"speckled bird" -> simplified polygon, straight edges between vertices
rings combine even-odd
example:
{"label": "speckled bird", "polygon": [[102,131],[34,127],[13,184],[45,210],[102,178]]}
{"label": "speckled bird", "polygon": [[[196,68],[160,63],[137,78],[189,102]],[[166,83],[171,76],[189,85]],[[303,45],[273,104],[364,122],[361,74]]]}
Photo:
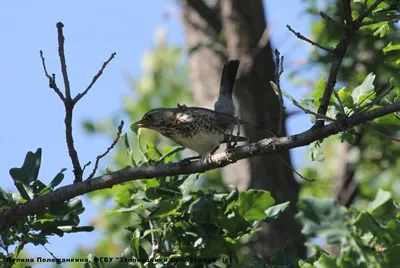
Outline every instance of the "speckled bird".
{"label": "speckled bird", "polygon": [[133,123],[132,128],[146,128],[154,130],[181,145],[196,152],[202,157],[210,155],[214,153],[223,142],[229,144],[248,140],[244,137],[236,136],[232,134],[234,126],[247,123],[233,116],[234,110],[232,96],[233,87],[239,64],[239,60],[231,60],[226,63],[223,70],[221,81],[221,87],[219,99],[215,104],[215,111],[209,109],[197,107],[190,107],[178,104],[176,108],[159,108],[151,110],[144,115],[141,120]]}

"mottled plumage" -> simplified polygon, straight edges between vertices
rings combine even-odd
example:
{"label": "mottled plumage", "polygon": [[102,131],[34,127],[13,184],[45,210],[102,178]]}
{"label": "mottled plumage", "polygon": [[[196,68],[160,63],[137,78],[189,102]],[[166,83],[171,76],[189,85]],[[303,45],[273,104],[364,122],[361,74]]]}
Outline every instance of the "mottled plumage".
{"label": "mottled plumage", "polygon": [[231,133],[235,125],[245,123],[245,122],[227,114],[216,112],[208,109],[197,107],[178,106],[177,108],[160,108],[154,109],[146,113],[140,121],[134,123],[134,127],[151,129],[157,131],[166,137],[185,147],[195,151],[201,156],[207,156],[219,147],[221,143],[232,142],[236,140],[245,142],[247,138],[231,136]]}

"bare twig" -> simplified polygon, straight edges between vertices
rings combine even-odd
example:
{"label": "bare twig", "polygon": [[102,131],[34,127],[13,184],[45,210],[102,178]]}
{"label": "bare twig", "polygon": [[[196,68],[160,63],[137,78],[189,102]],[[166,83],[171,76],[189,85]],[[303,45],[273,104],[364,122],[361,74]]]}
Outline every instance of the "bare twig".
{"label": "bare twig", "polygon": [[45,250],[55,259],[57,264],[61,264],[61,262],[60,258],[58,258],[44,245],[42,245]]}
{"label": "bare twig", "polygon": [[37,197],[26,202],[0,212],[0,232],[2,232],[18,221],[27,216],[42,212],[46,208],[54,204],[65,201],[80,195],[93,191],[112,187],[114,185],[133,180],[158,177],[173,176],[185,174],[201,173],[210,170],[223,167],[245,158],[279,152],[306,145],[318,140],[331,136],[366,122],[386,115],[391,113],[400,111],[400,101],[386,105],[386,106],[347,117],[342,120],[321,127],[318,131],[311,129],[299,134],[285,137],[271,137],[259,141],[234,148],[221,153],[217,153],[211,156],[209,161],[199,161],[191,162],[186,165],[181,165],[180,163],[158,164],[147,166],[129,167],[89,180],[61,187],[52,192]]}
{"label": "bare twig", "polygon": [[160,237],[154,232],[155,228],[152,221],[150,220],[149,219],[149,224],[151,232],[151,239],[152,249],[151,254],[149,257],[149,259],[153,259],[155,257],[159,250],[160,241]]}
{"label": "bare twig", "polygon": [[290,25],[286,25],[286,26],[292,33],[296,35],[296,37],[309,43],[325,51],[326,51],[331,54],[334,52],[334,48],[331,48],[325,47],[309,39],[298,32],[295,31]]}
{"label": "bare twig", "polygon": [[74,141],[72,133],[72,121],[74,104],[72,101],[71,96],[70,85],[66,65],[64,46],[65,38],[63,34],[63,28],[64,26],[62,22],[58,22],[56,25],[57,27],[59,48],[58,49],[60,61],[61,69],[63,77],[65,89],[65,98],[63,101],[65,108],[65,120],[64,120],[66,131],[66,141],[69,155],[71,159],[73,166],[73,172],[75,176],[74,182],[78,182],[82,181],[82,176],[83,172],[79,160],[78,154],[76,150],[74,145]]}
{"label": "bare twig", "polygon": [[305,177],[298,172],[288,163],[278,154],[277,155],[284,164],[296,174],[301,178],[306,181],[310,182],[314,182],[316,180],[314,179],[309,179]]}
{"label": "bare twig", "polygon": [[341,23],[337,21],[333,18],[327,14],[321,11],[319,13],[321,17],[329,21],[334,22],[334,23],[340,25],[344,25],[342,24]]}
{"label": "bare twig", "polygon": [[97,156],[96,159],[95,165],[92,172],[87,179],[88,180],[92,179],[94,176],[98,168],[99,161],[111,151],[117,143],[118,142],[121,135],[124,124],[124,122],[122,119],[118,127],[117,136],[112,143],[103,154]]}
{"label": "bare twig", "polygon": [[83,167],[83,171],[82,169],[83,174],[84,172],[87,166],[88,167],[90,164],[91,166],[91,161],[87,162]]}
{"label": "bare twig", "polygon": [[67,71],[65,54],[64,49],[64,45],[65,39],[63,33],[63,28],[64,26],[62,22],[58,22],[56,25],[58,34],[58,41],[59,47],[58,49],[61,67],[61,69],[63,77],[65,89],[65,98],[70,101],[71,97],[70,85]]}
{"label": "bare twig", "polygon": [[277,136],[281,136],[282,135],[284,120],[285,114],[284,116],[285,110],[282,93],[280,86],[280,78],[284,71],[283,66],[284,58],[276,48],[275,50],[276,67],[275,72],[275,79],[278,90],[278,96],[280,108],[280,112],[278,130]]}
{"label": "bare twig", "polygon": [[45,73],[45,76],[48,78],[49,82],[49,87],[53,89],[64,103],[65,99],[65,98],[60,90],[57,86],[55,80],[55,75],[54,73],[51,77],[48,73],[47,70],[45,63],[45,59],[43,55],[43,51],[41,49],[40,52],[40,56],[42,61],[42,65]]}
{"label": "bare twig", "polygon": [[113,52],[107,61],[104,62],[101,68],[98,72],[93,78],[91,82],[84,92],[78,94],[72,101],[74,105],[84,96],[85,96],[95,83],[100,76],[102,75],[104,70],[110,61],[115,57],[116,53],[114,52]]}
{"label": "bare twig", "polygon": [[[55,80],[55,74],[49,75],[45,63],[45,59],[41,50],[40,55],[45,74],[49,81],[49,85],[58,95],[63,102],[65,109],[65,119],[64,121],[65,125],[66,141],[70,158],[72,162],[74,176],[75,178],[74,183],[82,181],[83,171],[90,163],[85,164],[82,170],[77,151],[74,145],[74,141],[72,133],[72,126],[73,110],[75,105],[91,88],[102,74],[109,62],[117,55],[113,52],[110,57],[103,65],[97,74],[93,77],[92,81],[83,93],[79,94],[73,99],[71,97],[71,91],[69,79],[68,77],[64,46],[65,40],[63,33],[63,29],[64,25],[61,21],[56,24],[58,36],[58,51],[60,60],[61,70],[63,76],[65,91],[65,97],[57,86]],[[96,170],[98,162],[96,162]]]}

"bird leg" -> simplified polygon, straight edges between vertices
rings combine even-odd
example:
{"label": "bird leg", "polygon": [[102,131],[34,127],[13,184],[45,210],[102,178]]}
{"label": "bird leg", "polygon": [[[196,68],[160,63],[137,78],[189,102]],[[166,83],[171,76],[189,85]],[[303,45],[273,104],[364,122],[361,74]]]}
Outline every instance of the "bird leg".
{"label": "bird leg", "polygon": [[228,149],[236,147],[237,143],[239,139],[240,133],[240,125],[239,118],[237,117],[235,117],[237,124],[238,129],[237,131],[237,135],[235,140],[232,145],[231,142],[232,141],[234,128],[233,127],[230,133],[229,141],[227,143],[227,147]]}
{"label": "bird leg", "polygon": [[205,156],[196,156],[187,158],[180,161],[179,163],[183,165],[187,165],[191,163],[192,160],[195,160],[200,159],[200,161],[207,161],[212,158],[211,157],[219,148],[219,146],[216,146],[211,153]]}
{"label": "bird leg", "polygon": [[219,146],[215,147],[211,153],[205,156],[201,157],[200,161],[204,161],[206,162],[210,160],[212,156],[219,148]]}

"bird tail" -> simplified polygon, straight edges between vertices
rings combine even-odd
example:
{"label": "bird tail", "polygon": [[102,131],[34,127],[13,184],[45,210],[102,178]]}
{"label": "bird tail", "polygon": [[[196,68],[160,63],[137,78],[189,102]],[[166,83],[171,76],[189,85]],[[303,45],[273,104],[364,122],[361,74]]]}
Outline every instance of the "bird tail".
{"label": "bird tail", "polygon": [[238,59],[233,59],[225,63],[222,73],[221,78],[220,91],[220,95],[224,95],[230,97],[228,98],[232,98],[233,89],[237,74],[240,62]]}

